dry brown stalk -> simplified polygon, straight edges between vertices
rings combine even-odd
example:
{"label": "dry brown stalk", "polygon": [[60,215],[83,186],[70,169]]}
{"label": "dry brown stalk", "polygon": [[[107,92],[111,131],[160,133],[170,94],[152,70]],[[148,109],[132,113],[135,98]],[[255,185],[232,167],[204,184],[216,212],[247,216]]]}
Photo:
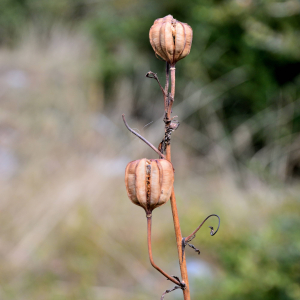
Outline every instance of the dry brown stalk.
{"label": "dry brown stalk", "polygon": [[[166,193],[166,184],[163,188],[163,173],[155,171],[155,162],[160,165],[157,160],[150,160],[144,159],[140,161],[147,161],[146,168],[140,168],[134,167],[138,161],[130,162],[126,169],[125,180],[128,195],[132,202],[144,208],[146,212],[147,222],[147,230],[148,252],[151,265],[169,280],[177,285],[172,289],[166,290],[160,299],[164,299],[165,294],[169,293],[177,289],[182,289],[184,300],[190,300],[190,293],[188,276],[185,255],[185,246],[188,245],[200,255],[200,250],[193,245],[189,243],[195,236],[198,231],[202,226],[210,217],[215,216],[219,218],[219,224],[220,226],[220,218],[214,214],[209,216],[186,238],[182,237],[175,195],[172,179],[168,185],[168,194],[164,199],[160,198]],[[142,140],[158,154],[160,158],[167,160],[171,163],[171,133],[178,128],[179,122],[173,119],[178,116],[171,117],[173,104],[175,97],[175,74],[176,70],[175,66],[176,62],[189,54],[192,40],[192,30],[189,25],[176,21],[170,14],[164,18],[156,20],[150,30],[150,41],[155,53],[166,61],[166,78],[165,89],[160,83],[156,74],[150,71],[146,75],[146,77],[155,79],[158,83],[164,97],[164,112],[165,134],[163,139],[158,148],[154,147],[150,142],[130,128],[122,114],[123,120],[128,130],[137,136]],[[168,201],[169,197],[170,198],[178,255],[181,276],[181,280],[175,276],[170,276],[155,264],[152,256],[151,235],[152,213],[153,209]],[[215,232],[211,226],[211,236],[215,235],[219,228],[219,226]],[[171,91],[169,94],[169,75],[171,78]],[[173,169],[171,169],[172,174],[169,173],[170,179],[173,175]],[[153,195],[157,195],[156,199]],[[157,182],[157,184],[152,183]]]}
{"label": "dry brown stalk", "polygon": [[[176,201],[174,187],[173,188],[170,199],[172,212],[176,241],[180,268],[182,281],[186,286],[183,292],[184,300],[190,300],[190,294],[188,276],[186,262],[185,255],[182,255],[182,236],[179,219]],[[169,124],[170,124],[172,107],[174,101],[175,93],[175,64],[170,66],[171,76],[171,101],[169,101],[166,111],[167,111],[167,115],[165,121],[165,132],[167,132]],[[166,145],[166,159],[171,162],[171,145],[170,143]],[[168,71],[166,71],[166,80],[168,80]],[[167,89],[167,84],[166,87]]]}

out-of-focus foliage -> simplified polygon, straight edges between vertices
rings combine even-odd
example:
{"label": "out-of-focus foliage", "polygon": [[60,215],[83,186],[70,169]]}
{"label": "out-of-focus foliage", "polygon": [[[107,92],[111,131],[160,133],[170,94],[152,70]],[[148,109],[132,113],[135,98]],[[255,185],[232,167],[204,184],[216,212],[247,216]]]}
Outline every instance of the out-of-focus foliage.
{"label": "out-of-focus foliage", "polygon": [[223,300],[232,299],[247,300],[254,299],[269,300],[273,299],[292,300],[300,299],[300,287],[299,283],[300,277],[300,267],[299,263],[300,257],[300,241],[298,236],[299,220],[299,200],[295,202],[287,204],[271,213],[267,220],[262,220],[261,226],[253,225],[256,231],[250,233],[238,229],[231,232],[222,232],[217,243],[211,239],[207,239],[204,243],[203,247],[212,247],[210,254],[214,260],[219,262],[222,271],[217,278],[210,278],[205,281],[196,281],[193,283],[196,290],[195,295],[199,295],[198,299],[218,299]]}
{"label": "out-of-focus foliage", "polygon": [[[299,96],[300,44],[299,32],[300,28],[300,5],[298,1],[260,1],[248,0],[214,1],[136,1],[132,0],[96,1],[83,0],[71,1],[1,0],[0,23],[0,43],[14,45],[22,33],[24,27],[33,24],[42,32],[46,32],[58,22],[73,28],[81,28],[93,37],[95,45],[93,74],[103,88],[105,103],[109,109],[114,104],[116,90],[123,78],[128,78],[134,87],[132,107],[131,113],[140,118],[153,118],[149,112],[149,101],[158,95],[154,86],[152,92],[143,95],[141,76],[149,70],[157,71],[162,79],[164,64],[155,58],[148,39],[149,28],[156,18],[171,14],[177,19],[190,24],[194,31],[193,47],[190,55],[178,64],[177,97],[176,102],[180,102],[194,91],[216,81],[217,86],[213,88],[219,92],[218,101],[211,101],[214,112],[221,121],[227,135],[243,134],[248,137],[246,149],[233,149],[235,157],[244,164],[248,164],[250,157],[255,156],[250,166],[254,171],[257,167],[256,159],[261,163],[261,153],[269,157],[270,138],[276,140],[277,158],[286,161],[285,171],[273,171],[281,167],[272,167],[272,160],[264,159],[265,167],[275,175],[286,177],[299,175],[299,162],[298,155],[287,155],[297,142],[295,136],[300,128],[299,114],[297,102]],[[195,110],[185,122],[195,128],[205,131],[205,126],[202,114]],[[260,118],[255,120],[256,126],[252,127],[252,118],[259,113]],[[199,148],[200,153],[205,154],[209,149]],[[294,109],[290,110],[292,103],[296,103]],[[273,115],[265,115],[265,109]],[[270,122],[265,124],[266,117]],[[224,89],[224,85],[231,87]]]}

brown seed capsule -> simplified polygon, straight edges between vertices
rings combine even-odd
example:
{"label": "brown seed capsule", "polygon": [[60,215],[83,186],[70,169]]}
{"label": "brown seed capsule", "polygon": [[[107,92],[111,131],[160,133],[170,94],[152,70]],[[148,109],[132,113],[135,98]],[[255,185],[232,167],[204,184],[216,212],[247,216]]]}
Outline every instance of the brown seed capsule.
{"label": "brown seed capsule", "polygon": [[159,206],[160,206],[167,202],[170,198],[171,193],[174,180],[174,172],[172,164],[168,161],[163,159],[148,159],[144,158],[144,159],[132,161],[127,166],[125,172],[125,182],[128,196],[133,203],[144,208],[147,214],[151,214],[152,210]]}
{"label": "brown seed capsule", "polygon": [[149,36],[152,47],[156,55],[157,55],[170,64],[174,64],[181,59],[187,56],[190,52],[192,42],[193,34],[192,28],[188,24],[180,22],[174,19],[172,15],[167,16],[156,20],[150,29]]}

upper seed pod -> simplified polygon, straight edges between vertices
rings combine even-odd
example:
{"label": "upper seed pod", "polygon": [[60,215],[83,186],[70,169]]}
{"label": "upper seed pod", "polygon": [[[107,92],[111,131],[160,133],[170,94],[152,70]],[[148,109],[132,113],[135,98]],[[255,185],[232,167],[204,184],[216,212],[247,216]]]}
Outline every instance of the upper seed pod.
{"label": "upper seed pod", "polygon": [[170,198],[171,193],[174,180],[174,172],[172,164],[168,161],[163,159],[145,159],[132,161],[127,166],[125,172],[125,182],[128,196],[133,203],[144,208],[148,216],[152,211],[152,210],[159,206],[160,206],[167,202]]}
{"label": "upper seed pod", "polygon": [[193,33],[192,29],[188,24],[180,22],[174,19],[172,15],[165,16],[167,17],[157,19],[152,26],[149,33],[150,42],[155,53],[157,55],[170,64],[174,64],[181,59],[187,56],[190,52],[192,41]]}

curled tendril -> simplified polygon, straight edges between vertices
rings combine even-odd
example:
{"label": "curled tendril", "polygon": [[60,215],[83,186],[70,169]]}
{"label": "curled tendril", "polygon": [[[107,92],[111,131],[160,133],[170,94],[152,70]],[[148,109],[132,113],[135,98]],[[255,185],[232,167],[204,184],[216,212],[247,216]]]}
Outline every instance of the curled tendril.
{"label": "curled tendril", "polygon": [[188,243],[195,238],[196,234],[198,231],[209,218],[214,216],[218,218],[219,222],[218,221],[218,226],[216,231],[213,230],[215,229],[211,226],[209,226],[210,230],[211,228],[210,235],[213,236],[218,232],[220,225],[220,218],[219,216],[215,214],[211,214],[203,220],[203,221],[190,235],[182,239],[182,260],[183,258],[186,244],[192,248],[199,254],[200,254],[200,250],[198,249],[193,245]]}

